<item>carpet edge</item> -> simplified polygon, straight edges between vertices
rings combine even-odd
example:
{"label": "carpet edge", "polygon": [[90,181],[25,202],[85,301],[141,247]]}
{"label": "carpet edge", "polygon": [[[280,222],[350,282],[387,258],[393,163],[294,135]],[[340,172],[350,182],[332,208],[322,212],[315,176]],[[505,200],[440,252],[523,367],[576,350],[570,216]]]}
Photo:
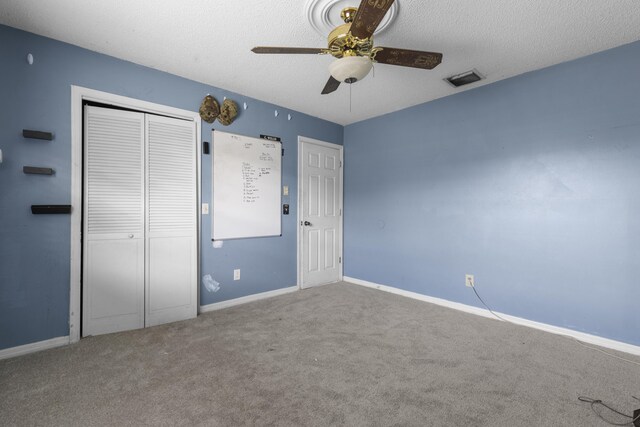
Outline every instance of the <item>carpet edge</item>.
{"label": "carpet edge", "polygon": [[[543,323],[498,312],[495,313],[512,323],[559,335],[563,335],[580,341],[584,343],[593,344],[606,348],[627,353],[633,355],[640,356],[640,346],[635,345],[565,328]],[[460,303],[426,295],[364,280],[346,276],[344,276],[343,281],[353,284],[383,291],[461,311],[497,320],[488,310]]]}

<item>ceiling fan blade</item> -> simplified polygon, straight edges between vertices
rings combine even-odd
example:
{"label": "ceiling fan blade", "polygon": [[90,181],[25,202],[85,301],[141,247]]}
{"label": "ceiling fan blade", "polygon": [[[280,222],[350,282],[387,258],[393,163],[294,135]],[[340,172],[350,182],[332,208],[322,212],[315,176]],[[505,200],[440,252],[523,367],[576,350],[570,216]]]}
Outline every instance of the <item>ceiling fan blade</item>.
{"label": "ceiling fan blade", "polygon": [[252,52],[258,54],[323,54],[327,53],[327,49],[323,48],[308,48],[286,47],[271,47],[260,46],[252,48]]}
{"label": "ceiling fan blade", "polygon": [[321,94],[328,94],[333,92],[338,89],[339,86],[341,82],[331,76],[330,77],[322,91]]}
{"label": "ceiling fan blade", "polygon": [[425,69],[432,69],[442,62],[442,53],[420,51],[383,47],[379,47],[381,50],[376,53],[373,59],[379,63]]}
{"label": "ceiling fan blade", "polygon": [[362,39],[370,38],[395,0],[362,0],[350,28],[351,34],[356,37]]}

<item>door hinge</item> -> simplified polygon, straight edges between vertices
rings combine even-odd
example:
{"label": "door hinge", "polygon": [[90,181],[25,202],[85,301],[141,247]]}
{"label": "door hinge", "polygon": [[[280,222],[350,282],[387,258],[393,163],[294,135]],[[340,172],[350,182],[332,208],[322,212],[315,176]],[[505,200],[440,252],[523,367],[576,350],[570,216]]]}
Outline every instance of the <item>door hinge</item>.
{"label": "door hinge", "polygon": [[339,263],[343,262],[342,261],[341,257],[339,257]]}
{"label": "door hinge", "polygon": [[342,165],[342,160],[339,160],[339,166],[341,169]]}

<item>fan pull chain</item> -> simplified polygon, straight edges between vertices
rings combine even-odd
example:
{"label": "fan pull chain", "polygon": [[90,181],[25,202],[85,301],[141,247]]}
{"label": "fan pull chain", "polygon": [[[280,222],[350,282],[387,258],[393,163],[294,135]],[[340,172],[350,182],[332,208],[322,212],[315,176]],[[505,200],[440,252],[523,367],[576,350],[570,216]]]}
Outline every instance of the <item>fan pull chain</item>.
{"label": "fan pull chain", "polygon": [[352,109],[352,84],[349,84],[349,110],[351,113]]}

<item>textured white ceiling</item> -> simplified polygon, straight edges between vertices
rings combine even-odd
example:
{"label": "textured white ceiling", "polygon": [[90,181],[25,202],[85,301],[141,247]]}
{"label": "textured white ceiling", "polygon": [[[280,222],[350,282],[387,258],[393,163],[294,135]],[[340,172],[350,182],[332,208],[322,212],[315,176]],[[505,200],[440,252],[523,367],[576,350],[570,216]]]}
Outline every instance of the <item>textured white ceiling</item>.
{"label": "textured white ceiling", "polygon": [[[303,55],[256,55],[249,50],[256,45],[326,47],[326,39],[318,35],[305,18],[305,0],[284,0],[268,2],[257,0],[231,1],[199,0],[0,0],[0,23],[25,30],[276,104],[341,124],[351,123],[442,97],[485,84],[631,42],[640,40],[640,0],[440,0],[420,1],[398,0],[398,13],[393,23],[376,37],[376,45],[443,52],[443,64],[430,71],[379,64],[375,68],[375,74],[352,86],[352,111],[349,110],[349,86],[345,85],[331,95],[319,95],[329,75],[327,68],[332,58],[327,56]],[[441,79],[474,68],[487,77],[485,81],[457,89],[451,87]]]}

